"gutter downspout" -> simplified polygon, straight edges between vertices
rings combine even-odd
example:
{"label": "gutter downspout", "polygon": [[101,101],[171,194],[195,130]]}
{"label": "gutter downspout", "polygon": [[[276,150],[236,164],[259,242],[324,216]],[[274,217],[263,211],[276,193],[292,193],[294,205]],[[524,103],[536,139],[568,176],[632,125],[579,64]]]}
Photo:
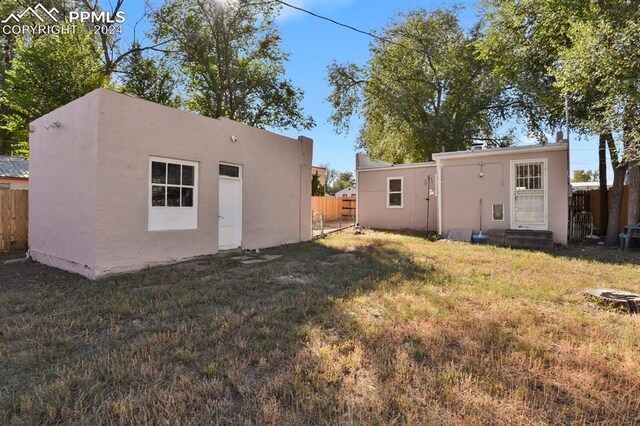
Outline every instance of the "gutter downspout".
{"label": "gutter downspout", "polygon": [[438,221],[438,235],[442,237],[442,204],[443,200],[442,187],[442,169],[440,163],[440,161],[436,159],[437,171],[437,193],[436,195],[437,199],[437,203],[438,215],[437,213]]}
{"label": "gutter downspout", "polygon": [[[567,210],[569,210],[571,205],[572,196],[571,179],[570,156],[570,147],[569,124],[569,102],[568,91],[565,95],[565,115],[567,152],[567,192],[568,190],[567,199]],[[572,221],[571,211],[567,211],[568,216],[567,231],[567,244],[569,245],[571,242],[571,234],[570,229]],[[548,224],[548,218],[547,221]]]}
{"label": "gutter downspout", "polygon": [[[356,190],[356,211],[355,224],[357,228],[359,225],[359,211],[360,213],[359,204],[359,200],[360,198],[357,189]],[[356,189],[360,186],[359,171],[356,167]]]}

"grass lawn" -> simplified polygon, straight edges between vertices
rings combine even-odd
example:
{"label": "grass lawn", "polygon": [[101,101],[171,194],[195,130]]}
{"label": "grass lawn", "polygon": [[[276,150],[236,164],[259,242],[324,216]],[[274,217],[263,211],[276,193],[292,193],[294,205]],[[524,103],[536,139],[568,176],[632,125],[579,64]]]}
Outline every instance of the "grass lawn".
{"label": "grass lawn", "polygon": [[419,237],[371,231],[356,237],[350,229],[315,242],[266,250],[284,257],[266,263],[242,266],[227,258],[213,257],[177,267],[158,268],[94,283],[28,261],[0,266],[0,424],[70,423],[75,424],[183,424],[234,423],[255,424],[507,424],[636,424],[640,422],[640,315],[628,315],[599,307],[578,293],[585,286],[607,286],[640,292],[640,255],[593,249],[557,249],[548,253],[444,242],[429,242]]}

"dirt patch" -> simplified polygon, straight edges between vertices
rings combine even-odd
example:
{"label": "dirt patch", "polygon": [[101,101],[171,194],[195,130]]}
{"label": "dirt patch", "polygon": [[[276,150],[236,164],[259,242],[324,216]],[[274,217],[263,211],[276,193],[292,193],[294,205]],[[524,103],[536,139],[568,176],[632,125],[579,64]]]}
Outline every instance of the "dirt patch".
{"label": "dirt patch", "polygon": [[302,285],[307,284],[311,281],[312,277],[301,273],[294,272],[294,273],[289,274],[278,277],[276,279],[277,282],[285,284],[298,284]]}
{"label": "dirt patch", "polygon": [[54,268],[29,260],[27,261],[0,265],[0,292],[31,289],[38,287],[53,285],[60,283],[66,283],[72,280],[86,281],[85,279],[77,275]]}

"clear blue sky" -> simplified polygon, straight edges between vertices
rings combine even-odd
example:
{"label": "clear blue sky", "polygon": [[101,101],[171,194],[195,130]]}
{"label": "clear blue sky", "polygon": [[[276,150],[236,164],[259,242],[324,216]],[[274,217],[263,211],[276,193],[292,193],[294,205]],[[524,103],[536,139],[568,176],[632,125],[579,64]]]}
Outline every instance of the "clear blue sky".
{"label": "clear blue sky", "polygon": [[[327,120],[331,112],[331,107],[325,100],[330,91],[326,78],[326,67],[334,60],[340,62],[349,61],[361,64],[368,59],[369,37],[285,7],[278,23],[281,33],[284,50],[291,54],[286,66],[287,77],[305,92],[303,106],[306,113],[313,116],[317,124],[315,128],[301,133],[314,139],[314,164],[330,164],[332,168],[340,170],[354,170],[355,144],[359,122],[355,121],[349,134],[337,135]],[[459,16],[463,26],[469,28],[477,19],[475,1],[434,1],[430,2],[411,0],[288,0],[293,4],[367,31],[380,29],[396,14],[422,7],[428,8],[460,6]],[[597,138],[572,138],[571,157],[571,169],[598,169]],[[131,33],[133,25],[141,13],[142,1],[126,0],[124,9],[127,13],[126,31]],[[532,143],[524,133],[518,136],[519,144]],[[279,131],[289,136],[298,137],[297,131]],[[158,5],[161,0],[154,0],[151,4]],[[613,178],[610,170],[609,179]]]}

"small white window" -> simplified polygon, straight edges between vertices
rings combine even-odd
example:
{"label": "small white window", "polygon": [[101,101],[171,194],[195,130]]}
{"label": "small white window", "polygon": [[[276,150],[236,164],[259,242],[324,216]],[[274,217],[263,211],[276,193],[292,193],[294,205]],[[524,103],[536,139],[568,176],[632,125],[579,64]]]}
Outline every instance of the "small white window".
{"label": "small white window", "polygon": [[198,163],[189,161],[154,157],[150,157],[149,189],[149,204],[148,231],[197,229],[197,187]]}
{"label": "small white window", "polygon": [[504,205],[502,204],[493,204],[492,207],[492,219],[495,221],[503,221],[504,219]]}
{"label": "small white window", "polygon": [[403,177],[387,177],[387,208],[403,208]]}

